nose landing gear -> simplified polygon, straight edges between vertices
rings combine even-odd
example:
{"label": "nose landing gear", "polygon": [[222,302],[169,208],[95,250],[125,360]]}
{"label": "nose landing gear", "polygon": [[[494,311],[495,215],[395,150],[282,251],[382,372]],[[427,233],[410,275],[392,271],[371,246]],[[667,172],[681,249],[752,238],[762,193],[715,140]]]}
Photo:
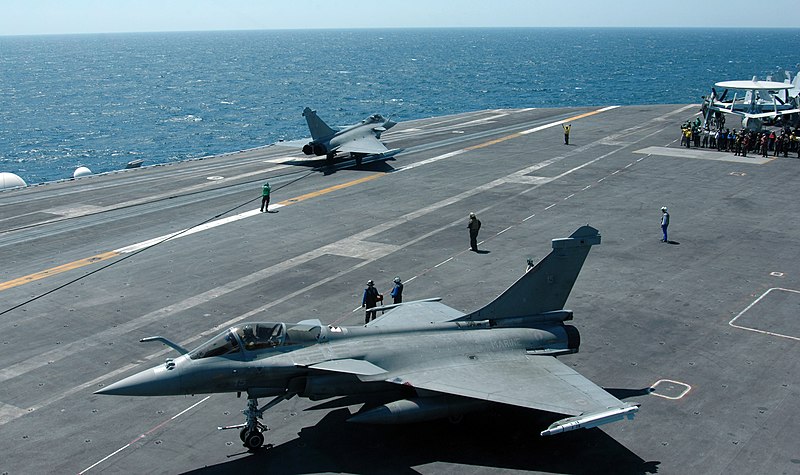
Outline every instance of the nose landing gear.
{"label": "nose landing gear", "polygon": [[245,415],[246,423],[219,427],[218,430],[240,429],[239,434],[244,446],[251,451],[259,448],[263,445],[265,440],[264,433],[270,429],[258,420],[263,418],[263,412],[278,404],[282,400],[291,398],[292,394],[283,394],[276,397],[262,407],[258,408],[258,402],[257,398],[248,398],[247,408],[241,411]]}

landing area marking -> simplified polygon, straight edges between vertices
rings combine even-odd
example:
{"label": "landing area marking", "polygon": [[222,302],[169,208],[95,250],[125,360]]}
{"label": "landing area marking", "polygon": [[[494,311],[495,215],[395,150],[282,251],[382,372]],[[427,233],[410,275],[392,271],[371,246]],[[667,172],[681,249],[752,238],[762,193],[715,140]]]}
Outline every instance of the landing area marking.
{"label": "landing area marking", "polygon": [[[0,292],[33,281],[85,266],[102,260],[106,260],[123,254],[137,251],[161,242],[183,237],[259,214],[259,211],[249,211],[244,213],[215,221],[196,227],[182,230],[128,246],[112,251],[103,253],[15,279],[0,284]],[[458,155],[464,152],[481,148],[569,122],[615,109],[619,106],[610,106],[550,123],[463,149],[437,156],[396,170],[403,171]],[[274,210],[281,207],[300,202],[384,176],[384,173],[375,173],[358,179],[292,198],[270,206],[268,210]],[[245,175],[240,175],[235,178],[240,178]],[[260,171],[251,173],[264,173]]]}
{"label": "landing area marking", "polygon": [[685,383],[668,379],[660,379],[650,386],[651,392],[649,394],[671,400],[677,400],[682,398],[691,390],[691,386]]}
{"label": "landing area marking", "polygon": [[634,153],[685,158],[722,161],[762,165],[762,164],[769,163],[772,159],[759,156],[753,156],[743,157],[734,155],[729,152],[715,151],[705,149],[665,147],[651,146],[646,148],[634,151]]}
{"label": "landing area marking", "polygon": [[81,259],[45,270],[5,282],[0,283],[0,291],[9,289],[21,285],[65,272],[112,258],[121,255],[115,251],[110,251],[93,256]]}
{"label": "landing area marking", "polygon": [[[187,236],[246,218],[261,214],[260,210],[252,210],[243,213],[214,221],[198,226],[178,231],[104,253],[78,260],[19,278],[0,283],[0,291],[6,290],[15,287],[34,281],[86,266],[98,262],[106,260],[143,249],[159,243]],[[361,178],[289,199],[269,206],[268,210],[273,211],[288,205],[296,203],[365,182],[380,177],[383,173],[375,173]]]}
{"label": "landing area marking", "polygon": [[130,442],[99,460],[88,467],[79,472],[79,475],[81,475],[89,471],[117,454],[130,447],[137,442],[145,438],[174,420],[208,400],[212,396],[206,396],[206,397],[152,428],[146,432],[140,435]]}
{"label": "landing area marking", "polygon": [[[797,318],[797,311],[800,307],[800,291],[782,288],[770,288],[744,309],[728,323],[731,326],[739,329],[792,340],[800,341],[800,322]],[[760,329],[756,327],[769,328],[775,330],[779,329],[785,333]],[[747,323],[744,326],[738,323]]]}

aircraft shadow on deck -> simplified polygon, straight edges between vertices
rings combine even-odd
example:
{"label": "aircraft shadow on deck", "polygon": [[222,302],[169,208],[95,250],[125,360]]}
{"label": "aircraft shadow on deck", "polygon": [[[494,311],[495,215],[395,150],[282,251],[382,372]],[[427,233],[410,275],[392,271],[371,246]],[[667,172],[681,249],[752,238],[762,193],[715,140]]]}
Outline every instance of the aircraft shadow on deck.
{"label": "aircraft shadow on deck", "polygon": [[359,167],[353,159],[337,159],[331,164],[327,163],[325,159],[295,160],[288,161],[283,163],[290,165],[312,168],[321,172],[325,175],[331,175],[342,169],[352,169],[375,172],[380,172],[389,173],[396,169],[387,163],[389,161],[395,161],[394,157],[383,159],[366,160]]}
{"label": "aircraft shadow on deck", "polygon": [[538,432],[562,416],[506,406],[498,406],[491,410],[465,416],[462,422],[455,424],[445,421],[438,421],[405,425],[366,425],[347,423],[350,412],[345,408],[329,412],[317,425],[301,428],[298,437],[286,443],[231,458],[225,462],[188,472],[194,474],[217,473],[238,473],[305,474],[322,472],[345,473],[383,473],[416,474],[414,467],[438,462],[496,469],[566,473],[605,473],[628,474],[657,473],[660,461],[645,461],[599,429],[580,430],[551,437],[541,437]]}
{"label": "aircraft shadow on deck", "polygon": [[606,391],[618,399],[622,400],[633,397],[644,396],[651,394],[653,391],[653,387],[648,387],[639,389],[617,388],[604,388]]}

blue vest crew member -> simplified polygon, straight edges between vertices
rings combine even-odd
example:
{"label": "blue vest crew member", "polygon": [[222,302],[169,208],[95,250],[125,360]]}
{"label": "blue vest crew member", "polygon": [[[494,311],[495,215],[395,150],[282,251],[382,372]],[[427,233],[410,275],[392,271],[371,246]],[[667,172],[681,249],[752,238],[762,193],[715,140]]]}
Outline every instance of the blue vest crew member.
{"label": "blue vest crew member", "polygon": [[376,311],[369,310],[377,306],[377,302],[383,300],[383,296],[376,289],[372,280],[368,280],[362,300],[362,307],[366,309],[365,324],[376,318]]}
{"label": "blue vest crew member", "polygon": [[394,278],[394,283],[395,285],[390,294],[393,299],[393,303],[396,304],[402,303],[402,299],[403,285],[399,276]]}

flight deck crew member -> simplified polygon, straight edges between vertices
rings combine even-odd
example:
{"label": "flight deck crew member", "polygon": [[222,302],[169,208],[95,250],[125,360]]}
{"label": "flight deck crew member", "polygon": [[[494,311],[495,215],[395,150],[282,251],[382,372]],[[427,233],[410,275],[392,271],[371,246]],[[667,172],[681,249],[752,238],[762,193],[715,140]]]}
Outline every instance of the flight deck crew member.
{"label": "flight deck crew member", "polygon": [[270,193],[271,189],[269,183],[266,181],[262,187],[262,200],[260,212],[268,212],[268,207],[270,199]]}
{"label": "flight deck crew member", "polygon": [[667,229],[669,225],[669,221],[670,217],[668,212],[667,207],[662,207],[661,210],[662,214],[661,221],[661,228],[663,233],[663,237],[662,242],[668,242],[668,236]]}
{"label": "flight deck crew member", "polygon": [[394,287],[390,294],[393,299],[393,303],[396,304],[402,303],[402,299],[403,285],[399,276],[394,278]]}
{"label": "flight deck crew member", "polygon": [[477,238],[481,225],[481,223],[476,216],[474,212],[470,212],[468,226],[470,238],[470,246],[472,251],[478,251],[477,244]]}
{"label": "flight deck crew member", "polygon": [[571,124],[562,124],[562,126],[564,130],[564,139],[565,145],[569,145],[569,136],[571,128]]}
{"label": "flight deck crew member", "polygon": [[365,324],[376,318],[376,311],[371,311],[371,309],[377,306],[377,302],[383,300],[383,296],[376,289],[372,280],[368,280],[362,300],[362,307],[366,309],[365,320]]}

